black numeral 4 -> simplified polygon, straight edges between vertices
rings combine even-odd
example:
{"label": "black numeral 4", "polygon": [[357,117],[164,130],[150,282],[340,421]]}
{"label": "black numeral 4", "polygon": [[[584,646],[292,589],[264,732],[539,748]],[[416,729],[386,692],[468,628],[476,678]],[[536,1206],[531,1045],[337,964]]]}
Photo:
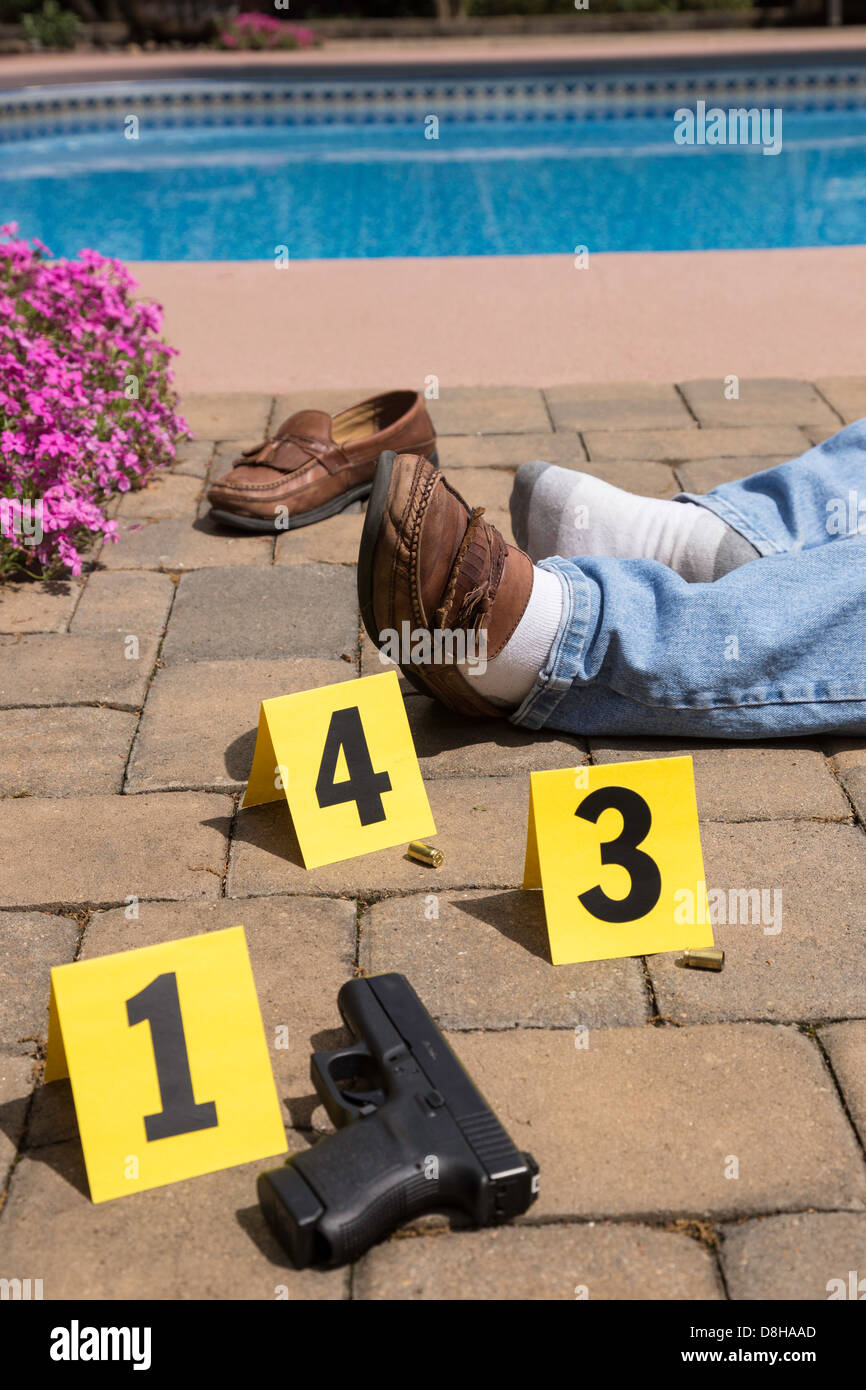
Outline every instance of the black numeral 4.
{"label": "black numeral 4", "polygon": [[[386,815],[381,794],[391,790],[391,781],[388,772],[376,773],[373,767],[358,707],[351,707],[332,713],[316,787],[316,793],[321,809],[355,801],[361,822],[364,826],[386,820]],[[344,752],[349,778],[339,783],[335,781],[337,765],[341,748]]]}

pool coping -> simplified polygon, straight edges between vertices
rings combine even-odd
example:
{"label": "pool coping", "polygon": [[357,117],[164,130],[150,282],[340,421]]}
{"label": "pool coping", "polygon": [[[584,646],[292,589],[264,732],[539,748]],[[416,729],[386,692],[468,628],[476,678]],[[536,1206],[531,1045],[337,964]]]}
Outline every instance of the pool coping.
{"label": "pool coping", "polygon": [[[577,381],[611,382],[738,377],[832,377],[849,375],[862,365],[862,312],[852,287],[866,280],[866,246],[754,251],[598,253],[578,272],[571,256],[523,256],[297,261],[282,271],[258,262],[140,262],[129,265],[144,294],[165,306],[165,336],[181,351],[175,365],[181,389],[274,391],[363,388],[437,378],[443,386],[550,386]],[[323,304],[340,304],[339,329],[322,309]]]}
{"label": "pool coping", "polygon": [[827,62],[850,61],[854,54],[866,56],[866,25],[823,29],[688,31],[560,36],[535,39],[525,35],[494,40],[356,41],[333,42],[313,52],[239,55],[207,51],[190,53],[9,55],[0,59],[0,91],[39,85],[178,77],[224,78],[289,77],[299,80],[335,78],[356,70],[368,77],[435,71],[439,75],[468,75],[473,66],[484,69],[501,66],[523,72],[616,67],[638,63],[644,69],[688,60],[691,65],[708,66],[733,59],[743,63],[785,62],[804,55]]}

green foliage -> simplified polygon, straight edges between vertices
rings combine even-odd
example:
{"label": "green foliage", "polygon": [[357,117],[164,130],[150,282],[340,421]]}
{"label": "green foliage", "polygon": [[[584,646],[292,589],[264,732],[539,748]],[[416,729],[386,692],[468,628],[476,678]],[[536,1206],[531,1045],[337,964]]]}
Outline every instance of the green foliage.
{"label": "green foliage", "polygon": [[27,38],[38,47],[47,48],[68,48],[74,46],[79,35],[81,26],[78,17],[70,11],[62,9],[57,0],[45,0],[40,11],[22,16],[22,22]]}

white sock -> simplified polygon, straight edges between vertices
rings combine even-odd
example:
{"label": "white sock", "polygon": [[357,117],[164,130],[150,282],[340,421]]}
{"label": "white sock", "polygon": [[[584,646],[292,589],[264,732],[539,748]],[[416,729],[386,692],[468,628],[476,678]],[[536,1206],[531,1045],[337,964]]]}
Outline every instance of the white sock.
{"label": "white sock", "polygon": [[516,474],[511,500],[512,525],[518,544],[536,561],[556,554],[567,558],[584,555],[654,559],[668,566],[690,582],[709,582],[759,556],[747,540],[707,508],[694,503],[648,498],[624,491],[589,474],[540,462],[523,464]]}
{"label": "white sock", "polygon": [[513,633],[500,653],[488,662],[484,671],[466,662],[460,662],[459,668],[466,679],[483,697],[494,704],[516,708],[526,698],[547,661],[561,622],[564,598],[562,584],[556,574],[533,567],[533,587],[526,608]]}

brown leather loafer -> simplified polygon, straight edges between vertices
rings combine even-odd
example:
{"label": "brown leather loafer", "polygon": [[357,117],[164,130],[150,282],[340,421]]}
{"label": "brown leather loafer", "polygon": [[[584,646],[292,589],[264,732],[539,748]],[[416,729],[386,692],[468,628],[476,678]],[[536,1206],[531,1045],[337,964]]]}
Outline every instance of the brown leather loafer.
{"label": "brown leather loafer", "polygon": [[418,450],[437,462],[435,431],[420,394],[409,391],[395,391],[366,400],[332,417],[320,410],[302,410],[284,421],[274,438],[244,453],[227,473],[213,483],[207,493],[214,519],[245,530],[266,532],[292,529],[322,520],[369,495],[379,455],[386,450]]}
{"label": "brown leather loafer", "polygon": [[453,710],[467,715],[504,717],[509,712],[485,699],[473,686],[472,676],[463,674],[455,661],[493,660],[512,635],[528,603],[533,583],[532,561],[525,553],[507,544],[497,529],[482,519],[483,508],[470,509],[429,460],[416,455],[385,452],[379,461],[366,515],[358,563],[358,592],[365,629],[375,645],[395,657],[408,679],[422,692],[433,695]]}

